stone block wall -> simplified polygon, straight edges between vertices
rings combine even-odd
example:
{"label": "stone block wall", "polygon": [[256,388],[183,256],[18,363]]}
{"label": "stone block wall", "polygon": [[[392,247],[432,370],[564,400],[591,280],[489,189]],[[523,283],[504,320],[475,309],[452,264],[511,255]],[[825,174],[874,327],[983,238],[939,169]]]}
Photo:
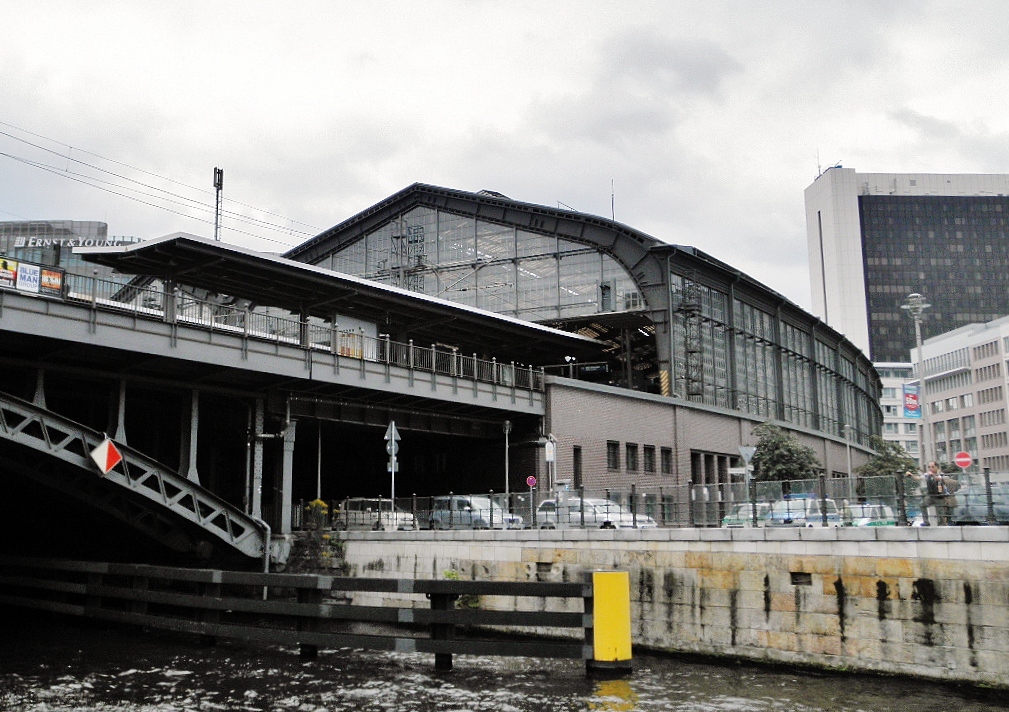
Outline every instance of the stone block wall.
{"label": "stone block wall", "polygon": [[[1009,527],[937,528],[575,530],[492,532],[353,532],[346,534],[350,575],[396,578],[445,578],[445,571],[455,571],[464,579],[515,581],[580,581],[587,571],[620,569],[630,571],[634,644],[640,648],[909,675],[1009,688]],[[502,597],[484,597],[483,606],[497,608],[534,607],[580,611],[581,602],[523,601]],[[402,605],[404,601],[388,595],[355,601],[367,605]]]}

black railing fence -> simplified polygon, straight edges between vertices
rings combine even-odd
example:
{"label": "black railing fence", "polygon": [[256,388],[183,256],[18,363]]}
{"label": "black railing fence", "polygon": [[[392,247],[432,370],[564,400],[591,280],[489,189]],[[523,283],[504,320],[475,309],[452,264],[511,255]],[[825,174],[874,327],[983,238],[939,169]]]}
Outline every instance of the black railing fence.
{"label": "black railing fence", "polygon": [[[941,499],[929,498],[918,480],[901,475],[877,477],[828,478],[823,476],[800,480],[765,482],[731,482],[685,485],[634,485],[627,489],[576,488],[551,491],[540,488],[512,492],[446,493],[442,495],[397,497],[394,510],[388,497],[354,497],[326,502],[330,528],[341,530],[489,529],[495,530],[572,528],[610,528],[796,526],[886,526],[936,524],[972,525],[1009,524],[1009,475],[987,472],[957,476],[958,488]],[[304,528],[309,502],[295,502],[292,520],[296,529]],[[929,508],[930,518],[924,517],[923,506]]]}

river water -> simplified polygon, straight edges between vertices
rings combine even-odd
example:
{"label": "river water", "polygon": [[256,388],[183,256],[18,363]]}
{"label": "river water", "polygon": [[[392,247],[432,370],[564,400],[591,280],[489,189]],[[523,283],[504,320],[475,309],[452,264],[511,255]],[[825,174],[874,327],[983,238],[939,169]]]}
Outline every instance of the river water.
{"label": "river water", "polygon": [[0,709],[30,712],[173,712],[180,711],[305,712],[488,712],[651,711],[730,712],[795,710],[890,711],[910,712],[1009,709],[1009,694],[965,689],[903,679],[819,674],[801,671],[706,663],[667,657],[637,656],[632,677],[609,681],[586,679],[582,662],[457,656],[453,672],[435,673],[432,655],[326,650],[315,660],[301,660],[296,649],[221,641],[213,648],[198,648],[196,638],[0,608]]}

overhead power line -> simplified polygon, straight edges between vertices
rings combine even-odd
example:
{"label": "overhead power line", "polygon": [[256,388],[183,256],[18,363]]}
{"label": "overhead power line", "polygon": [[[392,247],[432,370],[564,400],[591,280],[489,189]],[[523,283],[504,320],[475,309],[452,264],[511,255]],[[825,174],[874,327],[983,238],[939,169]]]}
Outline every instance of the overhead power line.
{"label": "overhead power line", "polygon": [[[204,219],[183,210],[195,210],[212,216],[216,207],[208,202],[144,182],[74,157],[71,152],[82,153],[130,170],[203,194],[210,194],[210,191],[85,150],[77,148],[34,132],[0,121],[0,125],[66,148],[65,153],[1,130],[0,135],[60,158],[67,162],[64,168],[10,153],[0,153],[0,155],[21,163],[130,200],[204,223],[213,224],[212,220]],[[286,220],[286,225],[250,216],[231,210],[222,210],[221,214],[231,221],[266,230],[308,237],[318,233],[320,228],[298,221],[290,220],[277,213],[229,198],[229,203]],[[292,244],[298,240],[280,240],[228,226],[230,231],[282,245]],[[111,180],[68,169],[71,163],[111,177]],[[313,231],[296,229],[294,225],[304,226]],[[168,207],[174,205],[181,209]]]}

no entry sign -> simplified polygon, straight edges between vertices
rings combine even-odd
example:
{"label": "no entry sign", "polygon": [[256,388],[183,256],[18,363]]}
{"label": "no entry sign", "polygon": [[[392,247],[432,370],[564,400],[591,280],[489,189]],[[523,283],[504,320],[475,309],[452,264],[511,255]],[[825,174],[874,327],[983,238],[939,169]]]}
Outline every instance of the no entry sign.
{"label": "no entry sign", "polygon": [[961,468],[967,468],[973,463],[973,459],[969,452],[961,451],[954,456],[954,463]]}

